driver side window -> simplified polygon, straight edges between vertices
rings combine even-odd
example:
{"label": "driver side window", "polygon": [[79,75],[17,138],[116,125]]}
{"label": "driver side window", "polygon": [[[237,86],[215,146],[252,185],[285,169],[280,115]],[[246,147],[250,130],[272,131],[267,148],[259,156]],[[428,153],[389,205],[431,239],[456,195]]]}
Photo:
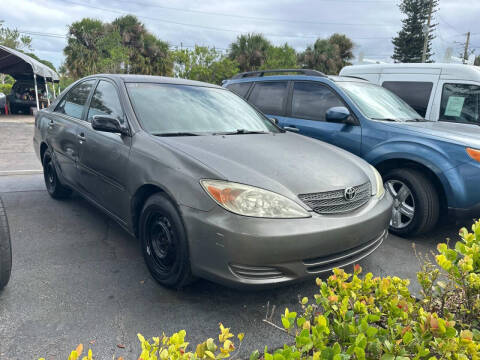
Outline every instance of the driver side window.
{"label": "driver side window", "polygon": [[90,123],[95,115],[105,115],[113,117],[117,119],[123,124],[124,120],[123,111],[119,100],[117,91],[115,86],[111,83],[107,81],[101,80],[98,84],[92,97],[89,108],[87,121]]}
{"label": "driver side window", "polygon": [[320,121],[326,121],[326,113],[329,108],[334,107],[341,107],[345,106],[336,94],[328,87],[322,85],[306,82],[295,82],[293,87],[292,106],[292,117]]}

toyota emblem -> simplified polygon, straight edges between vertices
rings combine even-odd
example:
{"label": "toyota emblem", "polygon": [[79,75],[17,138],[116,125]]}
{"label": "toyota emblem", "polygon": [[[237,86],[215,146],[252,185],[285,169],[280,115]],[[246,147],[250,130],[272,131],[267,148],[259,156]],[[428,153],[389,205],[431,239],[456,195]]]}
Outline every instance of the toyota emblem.
{"label": "toyota emblem", "polygon": [[346,188],[344,192],[344,196],[345,200],[350,201],[354,199],[356,195],[356,191],[355,188],[351,187],[347,188]]}

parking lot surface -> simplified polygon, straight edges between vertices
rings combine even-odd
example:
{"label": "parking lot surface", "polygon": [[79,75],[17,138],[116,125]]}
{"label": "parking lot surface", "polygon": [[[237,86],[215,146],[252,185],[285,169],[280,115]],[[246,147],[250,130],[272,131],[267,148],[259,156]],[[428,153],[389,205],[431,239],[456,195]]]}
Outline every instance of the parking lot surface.
{"label": "parking lot surface", "polygon": [[[13,256],[12,277],[9,284],[0,294],[0,359],[36,359],[43,356],[47,359],[64,359],[79,342],[93,350],[98,359],[111,359],[113,355],[135,360],[140,351],[136,336],[138,332],[149,337],[186,329],[190,343],[195,344],[218,334],[218,322],[231,327],[233,332],[246,332],[241,355],[246,358],[252,350],[278,347],[291,338],[261,321],[265,316],[267,302],[276,305],[277,309],[274,319],[279,322],[284,307],[295,308],[299,295],[310,296],[317,290],[313,280],[298,284],[260,291],[236,291],[201,279],[183,291],[172,291],[158,285],[150,276],[144,263],[137,241],[101,212],[77,195],[67,200],[57,201],[50,198],[45,189],[40,164],[34,155],[31,143],[33,120],[0,116],[0,178],[0,195],[4,200],[11,229]],[[412,248],[414,241],[419,252],[427,253],[435,249],[437,243],[448,237],[455,238],[461,224],[444,220],[435,232],[420,238],[404,239],[390,235],[386,242],[371,256],[361,263],[365,272],[370,271],[379,276],[394,275],[412,279],[412,291],[419,291],[414,275],[419,266]]]}

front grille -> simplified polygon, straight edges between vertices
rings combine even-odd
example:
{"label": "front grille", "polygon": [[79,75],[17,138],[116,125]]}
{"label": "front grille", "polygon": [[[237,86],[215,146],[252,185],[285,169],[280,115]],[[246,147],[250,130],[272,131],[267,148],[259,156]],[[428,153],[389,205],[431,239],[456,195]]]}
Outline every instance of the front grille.
{"label": "front grille", "polygon": [[259,267],[243,265],[234,264],[230,264],[230,268],[233,273],[238,276],[243,278],[257,280],[278,278],[284,276],[283,272],[275,268],[271,267]]}
{"label": "front grille", "polygon": [[314,212],[321,214],[339,214],[354,211],[367,203],[371,196],[371,186],[370,182],[368,182],[354,187],[356,196],[351,200],[347,200],[345,197],[345,189],[331,191],[318,193],[302,194],[298,196],[300,200],[310,207]]}

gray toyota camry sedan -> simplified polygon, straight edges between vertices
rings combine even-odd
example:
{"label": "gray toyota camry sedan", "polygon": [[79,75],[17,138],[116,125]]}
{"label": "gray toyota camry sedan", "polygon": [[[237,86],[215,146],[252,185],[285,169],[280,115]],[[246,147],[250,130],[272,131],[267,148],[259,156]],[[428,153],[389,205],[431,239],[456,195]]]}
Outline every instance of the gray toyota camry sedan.
{"label": "gray toyota camry sedan", "polygon": [[182,287],[195,277],[201,277],[229,285],[266,285],[298,280],[357,262],[374,251],[386,237],[391,213],[392,199],[385,193],[381,177],[373,167],[358,157],[329,144],[282,130],[239,97],[227,90],[211,84],[163,77],[123,75],[96,75],[81,79],[65,90],[49,108],[38,112],[35,123],[34,147],[43,165],[45,182],[49,194],[56,199],[65,197],[75,190],[114,219],[130,233],[139,238],[146,263],[153,277],[161,284],[172,287]]}

